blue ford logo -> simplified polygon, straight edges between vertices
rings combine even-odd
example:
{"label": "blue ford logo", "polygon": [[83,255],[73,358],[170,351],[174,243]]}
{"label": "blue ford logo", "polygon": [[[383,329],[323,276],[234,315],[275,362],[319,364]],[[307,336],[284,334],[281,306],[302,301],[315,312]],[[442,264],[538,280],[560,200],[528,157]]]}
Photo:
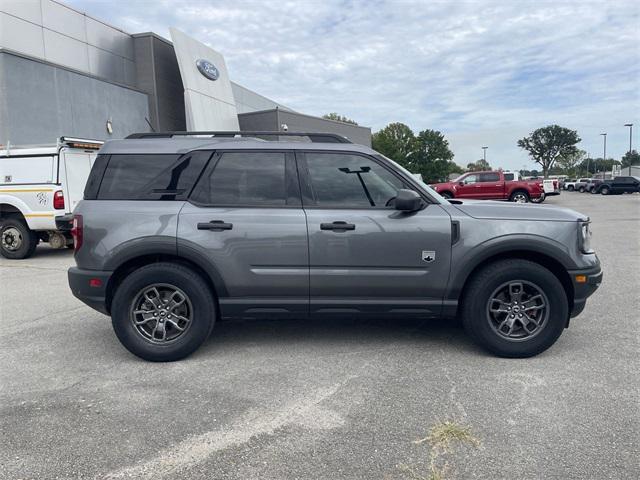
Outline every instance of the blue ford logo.
{"label": "blue ford logo", "polygon": [[219,71],[212,63],[207,60],[203,59],[199,59],[196,61],[196,65],[201,74],[207,78],[213,81],[217,80],[220,75]]}

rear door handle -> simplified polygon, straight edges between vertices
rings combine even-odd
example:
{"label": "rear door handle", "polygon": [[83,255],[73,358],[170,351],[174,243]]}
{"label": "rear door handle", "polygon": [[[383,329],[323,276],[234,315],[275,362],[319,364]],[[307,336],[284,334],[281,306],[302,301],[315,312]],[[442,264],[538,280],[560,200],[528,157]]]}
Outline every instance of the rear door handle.
{"label": "rear door handle", "polygon": [[232,223],[226,223],[220,220],[213,220],[207,223],[197,223],[197,230],[208,230],[217,231],[230,230],[234,227]]}
{"label": "rear door handle", "polygon": [[323,230],[340,231],[355,230],[355,225],[353,224],[347,223],[343,221],[336,221],[331,223],[321,223],[320,227],[322,231]]}

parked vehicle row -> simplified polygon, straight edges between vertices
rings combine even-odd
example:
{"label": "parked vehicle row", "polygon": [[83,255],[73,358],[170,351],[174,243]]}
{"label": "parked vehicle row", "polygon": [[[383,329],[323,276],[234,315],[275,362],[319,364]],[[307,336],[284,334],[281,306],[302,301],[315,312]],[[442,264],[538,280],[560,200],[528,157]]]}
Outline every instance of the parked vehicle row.
{"label": "parked vehicle row", "polygon": [[[335,135],[310,135],[311,143],[285,141],[282,132],[273,133],[280,140],[271,142],[250,138],[196,134],[137,134],[128,139],[107,142],[96,159],[81,202],[74,209],[75,266],[68,271],[71,292],[92,308],[110,315],[117,338],[134,354],[152,361],[179,360],[196,350],[207,338],[219,318],[366,316],[417,317],[460,317],[468,333],[482,346],[500,356],[523,357],[539,354],[555,342],[603,279],[599,261],[591,247],[589,217],[569,209],[443,198],[401,166],[374,151]],[[507,199],[520,193],[529,198],[542,194],[542,182],[511,182],[493,172],[474,173],[476,181],[489,174],[494,195]],[[451,187],[476,189],[475,182],[462,180]]]}
{"label": "parked vehicle row", "polygon": [[583,178],[576,180],[565,180],[563,187],[568,191],[588,192],[596,194],[609,195],[640,192],[640,178],[632,176],[618,176],[612,179],[605,179]]}

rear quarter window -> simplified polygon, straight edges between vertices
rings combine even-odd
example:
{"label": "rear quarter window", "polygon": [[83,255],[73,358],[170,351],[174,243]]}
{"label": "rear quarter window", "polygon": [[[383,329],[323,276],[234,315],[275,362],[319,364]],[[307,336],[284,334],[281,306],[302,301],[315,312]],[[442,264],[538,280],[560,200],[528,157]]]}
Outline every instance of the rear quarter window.
{"label": "rear quarter window", "polygon": [[210,156],[210,152],[193,152],[184,155],[170,154],[159,155],[147,154],[123,155],[110,155],[97,193],[97,199],[102,200],[181,200],[187,197]]}

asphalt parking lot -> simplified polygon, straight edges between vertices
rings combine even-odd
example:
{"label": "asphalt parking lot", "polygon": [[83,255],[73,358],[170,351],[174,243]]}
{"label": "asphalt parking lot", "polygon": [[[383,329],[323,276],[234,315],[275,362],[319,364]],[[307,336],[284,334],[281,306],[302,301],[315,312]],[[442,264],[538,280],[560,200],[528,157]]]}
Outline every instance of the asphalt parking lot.
{"label": "asphalt parking lot", "polygon": [[604,267],[604,283],[552,349],[530,360],[496,359],[473,346],[459,327],[446,321],[244,321],[219,323],[207,344],[187,360],[169,364],[151,364],[133,357],[116,340],[108,318],[86,307],[69,293],[65,272],[73,261],[72,253],[40,247],[33,258],[23,261],[0,260],[0,478],[17,479],[81,478],[334,479],[412,479],[407,467],[428,479],[430,450],[426,443],[416,443],[436,424],[448,419],[470,427],[480,444],[460,447],[446,456],[450,467],[448,478],[512,479],[638,479],[640,468],[640,329],[640,195],[602,196],[567,192],[544,202],[576,209],[593,218],[593,243]]}

